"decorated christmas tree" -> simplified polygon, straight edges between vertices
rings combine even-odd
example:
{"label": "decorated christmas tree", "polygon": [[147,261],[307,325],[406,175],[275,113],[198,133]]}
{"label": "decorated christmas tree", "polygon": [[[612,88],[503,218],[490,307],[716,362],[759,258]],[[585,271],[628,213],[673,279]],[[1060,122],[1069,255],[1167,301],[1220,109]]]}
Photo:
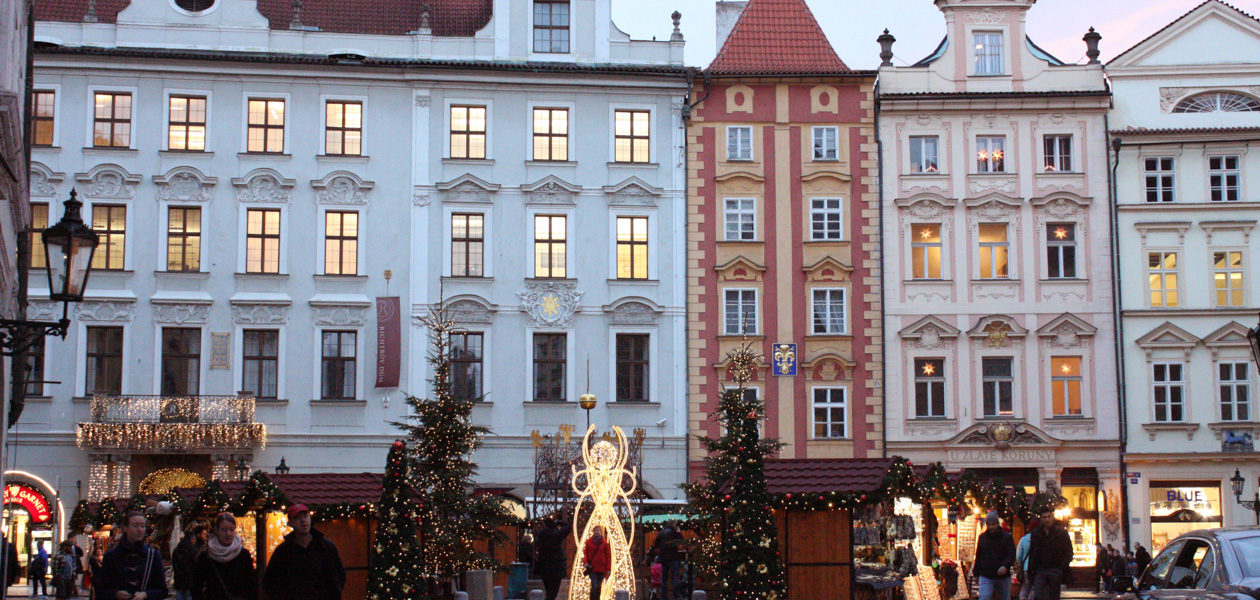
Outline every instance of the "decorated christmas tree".
{"label": "decorated christmas tree", "polygon": [[450,578],[465,570],[502,567],[491,555],[478,550],[477,546],[488,547],[488,542],[506,542],[506,536],[496,527],[512,523],[516,520],[497,496],[475,494],[474,476],[478,468],[471,458],[489,429],[471,424],[471,411],[476,398],[456,396],[451,377],[450,336],[458,329],[440,306],[421,320],[429,330],[432,398],[408,397],[406,401],[411,410],[410,418],[397,425],[407,432],[412,450],[410,480],[414,488],[425,498],[421,526],[423,572],[429,577]]}
{"label": "decorated christmas tree", "polygon": [[718,582],[724,600],[778,600],[786,597],[786,584],[778,550],[777,530],[764,475],[764,459],[778,452],[779,445],[776,441],[760,439],[758,424],[765,407],[755,393],[746,393],[747,385],[761,359],[751,350],[751,343],[746,343],[728,355],[728,368],[736,386],[722,391],[717,415],[725,432],[718,438],[701,437],[701,441],[706,450],[704,479],[685,485],[691,515],[699,521],[703,541],[698,549],[698,560],[692,561]]}
{"label": "decorated christmas tree", "polygon": [[382,494],[378,506],[380,520],[371,554],[368,584],[367,600],[418,600],[425,597],[423,573],[420,560],[420,547],[417,531],[418,504],[411,498],[407,477],[408,469],[405,443],[395,440],[388,455]]}

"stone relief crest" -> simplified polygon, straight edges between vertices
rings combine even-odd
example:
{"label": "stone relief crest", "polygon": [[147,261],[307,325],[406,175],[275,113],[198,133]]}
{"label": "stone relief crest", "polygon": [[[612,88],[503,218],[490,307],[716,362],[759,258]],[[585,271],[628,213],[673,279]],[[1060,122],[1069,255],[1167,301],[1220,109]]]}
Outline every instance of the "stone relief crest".
{"label": "stone relief crest", "polygon": [[548,176],[532,184],[521,186],[522,191],[527,194],[527,204],[564,204],[571,205],[576,203],[576,197],[582,188],[567,182],[555,176]]}
{"label": "stone relief crest", "polygon": [[658,195],[638,185],[631,184],[626,186],[610,195],[610,205],[615,206],[656,206]]}
{"label": "stone relief crest", "polygon": [[139,175],[132,175],[120,166],[114,165],[101,165],[86,173],[77,173],[75,180],[87,184],[84,188],[84,196],[91,199],[128,200],[135,197],[135,187],[141,179]]}
{"label": "stone relief crest", "polygon": [[56,186],[53,184],[60,183],[64,178],[64,174],[52,172],[49,168],[42,164],[37,162],[32,162],[30,166],[29,183],[30,196],[47,197],[52,197],[56,196]]}
{"label": "stone relief crest", "polygon": [[452,320],[459,324],[491,324],[491,315],[489,309],[485,306],[473,300],[460,300],[450,304],[446,308],[446,312]]}
{"label": "stone relief crest", "polygon": [[1015,194],[1015,178],[1005,176],[997,177],[986,177],[981,178],[970,178],[969,184],[973,193],[980,193],[993,191],[1011,194]]}
{"label": "stone relief crest", "polygon": [[657,312],[646,304],[639,302],[625,302],[612,311],[610,319],[611,324],[618,325],[637,325],[650,324],[655,322],[657,318]]}
{"label": "stone relief crest", "polygon": [[366,322],[367,308],[358,306],[317,306],[312,309],[314,324],[320,326],[363,326]]}
{"label": "stone relief crest", "polygon": [[938,202],[931,200],[921,200],[903,207],[903,214],[915,219],[928,220],[940,218],[946,215],[949,211],[950,207]]}
{"label": "stone relief crest", "polygon": [[289,202],[295,181],[291,179],[286,179],[270,169],[258,169],[241,178],[236,178],[232,180],[233,185],[239,188],[236,199],[240,202],[281,203]]}
{"label": "stone relief crest", "polygon": [[182,304],[162,304],[156,305],[153,315],[153,321],[160,323],[182,324],[189,323],[206,323],[208,319],[209,305],[203,304]]}
{"label": "stone relief crest", "polygon": [[920,337],[912,345],[922,349],[940,349],[944,344],[941,335],[943,332],[938,327],[929,324],[920,330]]}
{"label": "stone relief crest", "polygon": [[158,200],[166,200],[202,202],[207,202],[211,200],[211,187],[216,184],[217,178],[204,176],[197,170],[190,168],[176,168],[163,175],[153,177],[154,182],[159,186],[158,195]]}
{"label": "stone relief crest", "polygon": [[1008,343],[1010,334],[1013,330],[1009,324],[1001,321],[994,321],[985,326],[983,330],[985,336],[985,343],[995,348],[1001,348]]}
{"label": "stone relief crest", "polygon": [[247,304],[232,304],[231,310],[234,323],[242,324],[287,324],[289,305]]}
{"label": "stone relief crest", "polygon": [[134,317],[134,303],[128,302],[88,301],[77,304],[74,309],[77,318],[82,321],[107,322],[131,322]]}
{"label": "stone relief crest", "polygon": [[322,180],[314,180],[310,183],[317,190],[316,199],[319,204],[348,205],[366,205],[365,192],[374,188],[374,182],[361,180],[356,176],[347,172],[340,171],[331,174]]}
{"label": "stone relief crest", "polygon": [[1047,216],[1054,219],[1074,219],[1081,215],[1082,209],[1080,205],[1065,198],[1059,197],[1044,203],[1041,207],[1042,212]]}
{"label": "stone relief crest", "polygon": [[27,319],[35,321],[55,321],[61,318],[60,303],[49,301],[29,301],[27,308]]}
{"label": "stone relief crest", "polygon": [[525,290],[517,293],[522,303],[522,310],[526,313],[533,324],[537,326],[567,326],[579,307],[579,302],[583,293],[577,290],[575,284],[566,282],[548,282],[528,282]]}
{"label": "stone relief crest", "polygon": [[961,439],[958,443],[966,445],[989,445],[1001,450],[1018,445],[1040,445],[1047,441],[1035,433],[1025,423],[1011,422],[1003,422],[994,424],[982,424]]}
{"label": "stone relief crest", "polygon": [[1001,19],[1001,15],[995,10],[991,8],[982,8],[979,9],[967,11],[967,16],[973,23],[988,24],[993,24],[998,23]]}

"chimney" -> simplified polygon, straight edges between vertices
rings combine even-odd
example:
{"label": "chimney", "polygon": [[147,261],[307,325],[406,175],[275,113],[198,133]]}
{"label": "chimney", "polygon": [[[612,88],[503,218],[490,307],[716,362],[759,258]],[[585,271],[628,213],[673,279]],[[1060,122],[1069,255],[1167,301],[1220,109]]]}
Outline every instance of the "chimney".
{"label": "chimney", "polygon": [[735,25],[747,4],[747,0],[720,0],[716,2],[716,47],[719,52],[731,31]]}

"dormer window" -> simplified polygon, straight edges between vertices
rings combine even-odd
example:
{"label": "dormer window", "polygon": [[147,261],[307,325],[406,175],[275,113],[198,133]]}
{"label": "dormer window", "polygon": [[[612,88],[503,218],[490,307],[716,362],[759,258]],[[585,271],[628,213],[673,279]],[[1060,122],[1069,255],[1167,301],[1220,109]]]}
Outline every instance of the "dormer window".
{"label": "dormer window", "polygon": [[533,43],[533,50],[537,53],[568,53],[570,49],[570,5],[568,0],[535,0],[534,4]]}
{"label": "dormer window", "polygon": [[1174,107],[1172,112],[1177,113],[1235,112],[1260,112],[1260,101],[1252,97],[1226,92],[1211,92],[1192,96],[1180,102]]}
{"label": "dormer window", "polygon": [[180,8],[190,13],[200,13],[210,9],[214,6],[217,0],[174,0],[174,3]]}
{"label": "dormer window", "polygon": [[974,58],[974,75],[1004,75],[1003,60],[1003,34],[999,32],[973,32]]}

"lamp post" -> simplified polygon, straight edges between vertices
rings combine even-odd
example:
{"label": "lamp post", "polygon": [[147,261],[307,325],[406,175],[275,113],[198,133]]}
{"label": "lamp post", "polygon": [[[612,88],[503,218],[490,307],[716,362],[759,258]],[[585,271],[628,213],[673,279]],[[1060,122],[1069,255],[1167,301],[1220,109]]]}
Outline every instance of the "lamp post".
{"label": "lamp post", "polygon": [[240,457],[237,464],[234,469],[237,476],[238,480],[246,480],[249,476],[249,466],[244,457]]}
{"label": "lamp post", "polygon": [[1251,349],[1253,360],[1260,366],[1260,322],[1258,322],[1256,326],[1249,330],[1247,337]]}
{"label": "lamp post", "polygon": [[1245,484],[1245,479],[1241,476],[1240,471],[1236,469],[1235,474],[1230,479],[1230,483],[1237,502],[1245,508],[1251,510],[1255,513],[1258,525],[1260,525],[1260,486],[1255,494],[1255,498],[1251,500],[1243,500],[1242,495]]}
{"label": "lamp post", "polygon": [[275,469],[275,473],[279,475],[287,475],[290,471],[290,467],[286,464],[285,457],[282,456],[282,458],[279,464]]}

